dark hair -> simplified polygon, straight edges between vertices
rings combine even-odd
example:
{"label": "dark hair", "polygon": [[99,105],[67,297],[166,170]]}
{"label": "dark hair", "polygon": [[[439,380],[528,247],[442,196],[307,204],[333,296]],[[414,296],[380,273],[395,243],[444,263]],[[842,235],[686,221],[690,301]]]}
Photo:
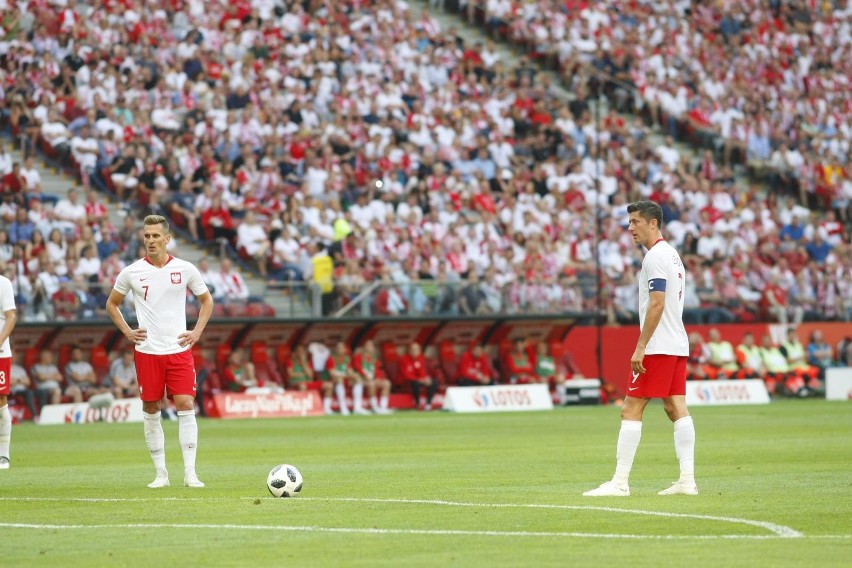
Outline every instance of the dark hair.
{"label": "dark hair", "polygon": [[648,221],[656,219],[658,224],[658,228],[662,228],[663,215],[661,207],[657,203],[647,200],[643,200],[628,204],[627,210],[628,214],[636,212],[644,219]]}

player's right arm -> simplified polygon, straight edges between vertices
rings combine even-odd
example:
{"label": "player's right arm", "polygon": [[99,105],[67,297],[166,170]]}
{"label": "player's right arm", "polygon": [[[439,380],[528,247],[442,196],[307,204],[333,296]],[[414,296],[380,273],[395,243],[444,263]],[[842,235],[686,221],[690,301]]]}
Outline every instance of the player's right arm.
{"label": "player's right arm", "polygon": [[120,307],[124,301],[125,295],[114,289],[111,292],[106,304],[106,310],[110,318],[114,324],[128,340],[137,345],[145,341],[147,334],[146,330],[142,329],[132,329],[125,320],[121,312]]}

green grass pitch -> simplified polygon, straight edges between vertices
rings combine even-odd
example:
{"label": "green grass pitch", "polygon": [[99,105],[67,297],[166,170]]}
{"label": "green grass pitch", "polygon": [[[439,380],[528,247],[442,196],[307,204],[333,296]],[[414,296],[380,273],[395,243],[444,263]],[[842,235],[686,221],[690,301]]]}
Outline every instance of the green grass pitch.
{"label": "green grass pitch", "polygon": [[[767,406],[696,408],[698,497],[655,495],[677,477],[671,426],[658,403],[650,405],[631,480],[631,498],[584,498],[581,493],[608,479],[612,473],[619,416],[615,407],[569,408],[546,412],[476,415],[400,412],[391,416],[229,421],[200,420],[199,475],[208,487],[193,490],[182,487],[182,465],[175,422],[165,422],[168,461],[173,487],[154,491],[145,486],[154,476],[139,424],[54,426],[19,425],[13,430],[12,469],[0,472],[0,566],[405,566],[597,566],[601,565],[658,566],[848,566],[852,561],[852,404],[820,401],[779,401]],[[279,462],[296,464],[306,479],[300,498],[271,499],[264,484],[268,471]]]}

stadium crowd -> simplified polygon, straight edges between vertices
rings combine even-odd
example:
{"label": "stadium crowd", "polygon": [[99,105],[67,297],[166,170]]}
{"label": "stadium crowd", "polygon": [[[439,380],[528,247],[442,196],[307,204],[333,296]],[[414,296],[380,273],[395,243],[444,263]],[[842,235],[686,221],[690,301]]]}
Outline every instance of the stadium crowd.
{"label": "stadium crowd", "polygon": [[[575,97],[568,103],[532,56],[511,65],[492,42],[470,44],[425,12],[415,17],[403,1],[311,3],[279,0],[120,2],[22,2],[7,5],[0,42],[2,120],[28,151],[39,148],[55,159],[72,164],[86,187],[103,187],[127,207],[126,227],[113,228],[103,215],[103,197],[92,191],[56,202],[23,172],[34,169],[0,157],[4,175],[0,251],[5,269],[26,302],[47,306],[42,317],[100,315],[104,290],[84,283],[108,282],[137,251],[135,214],[164,213],[193,238],[226,242],[269,281],[312,282],[322,290],[327,311],[352,299],[365,284],[379,281],[372,308],[376,314],[598,311],[598,288],[609,323],[636,321],[634,272],[642,258],[624,227],[628,201],[651,198],[664,206],[667,234],[688,263],[687,320],[694,323],[852,318],[852,256],[849,243],[848,193],[850,189],[848,58],[838,57],[849,38],[849,8],[811,10],[807,23],[785,3],[751,3],[723,18],[712,8],[684,3],[607,2],[612,12],[585,2],[486,2],[489,26],[507,25],[513,36],[556,45]],[[753,157],[793,159],[797,167],[776,168],[770,188],[739,184],[732,168],[709,149],[696,161],[680,152],[672,135],[656,145],[643,118],[626,119],[614,109],[633,107],[669,124],[668,117],[687,118],[705,130],[718,127],[723,143],[743,143]],[[220,293],[245,294],[238,270],[218,276]],[[818,165],[833,189],[829,200],[814,198]],[[593,92],[611,95],[610,111],[595,121]]]}
{"label": "stadium crowd", "polygon": [[[772,170],[772,185],[796,192],[804,203],[827,205],[848,219],[852,182],[848,170],[852,124],[849,119],[852,103],[849,91],[852,63],[847,56],[852,40],[852,6],[848,1],[810,2],[806,0],[791,1],[651,2],[612,0],[600,2],[546,0],[527,4],[504,0],[468,1],[471,12],[480,11],[485,25],[514,42],[526,44],[536,56],[552,56],[576,88],[587,83],[603,89],[617,107],[643,111],[675,135],[695,128],[697,140],[730,160],[747,161]],[[603,78],[594,75],[603,70]]]}

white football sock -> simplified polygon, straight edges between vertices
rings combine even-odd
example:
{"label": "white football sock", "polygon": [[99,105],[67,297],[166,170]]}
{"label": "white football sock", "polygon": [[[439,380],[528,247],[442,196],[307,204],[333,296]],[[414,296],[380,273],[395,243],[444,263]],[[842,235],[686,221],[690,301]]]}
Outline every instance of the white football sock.
{"label": "white football sock", "polygon": [[332,411],[332,401],[331,397],[324,397],[323,400],[323,408],[325,413],[331,413]]}
{"label": "white football sock", "polygon": [[692,416],[687,416],[674,421],[674,441],[676,453],[680,466],[680,477],[679,482],[695,484],[694,475],[695,430]]}
{"label": "white football sock", "polygon": [[363,393],[364,387],[362,383],[357,383],[352,387],[353,399],[353,409],[358,410],[362,409],[363,403]]}
{"label": "white football sock", "polygon": [[188,472],[195,470],[198,437],[198,430],[196,418],[194,410],[183,410],[177,412],[179,433],[179,439],[183,455],[185,471]]}
{"label": "white football sock", "polygon": [[380,401],[380,407],[383,409],[387,410],[388,408],[389,401],[389,397],[386,395],[382,395]]}
{"label": "white football sock", "polygon": [[376,409],[380,408],[378,400],[376,396],[372,396],[371,395],[370,400],[371,409],[375,411]]}
{"label": "white football sock", "polygon": [[345,385],[342,383],[337,383],[334,388],[340,407],[340,411],[343,412],[347,407],[346,400]]}
{"label": "white football sock", "polygon": [[164,439],[164,434],[161,422],[161,413],[148,414],[143,411],[144,424],[144,433],[146,442],[155,466],[159,470],[165,470],[166,466],[165,458]]}
{"label": "white football sock", "polygon": [[10,412],[7,404],[0,408],[0,456],[8,458],[10,457],[10,445],[12,426],[11,412]]}
{"label": "white football sock", "polygon": [[640,442],[641,437],[642,421],[637,421],[622,420],[617,443],[617,461],[616,470],[612,481],[617,485],[621,487],[628,485],[628,480],[636,452]]}

